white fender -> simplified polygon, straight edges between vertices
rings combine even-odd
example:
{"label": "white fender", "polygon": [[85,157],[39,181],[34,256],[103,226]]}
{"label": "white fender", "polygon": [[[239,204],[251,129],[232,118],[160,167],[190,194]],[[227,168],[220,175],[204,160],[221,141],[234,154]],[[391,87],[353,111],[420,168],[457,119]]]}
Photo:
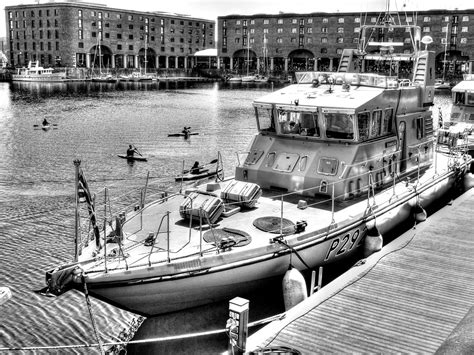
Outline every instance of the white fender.
{"label": "white fender", "polygon": [[383,245],[383,239],[378,230],[375,226],[373,228],[369,229],[364,241],[364,257],[367,257],[376,252],[381,250]]}
{"label": "white fender", "polygon": [[307,289],[305,280],[302,274],[296,269],[290,266],[289,270],[285,274],[282,283],[285,310],[288,310],[307,298]]}

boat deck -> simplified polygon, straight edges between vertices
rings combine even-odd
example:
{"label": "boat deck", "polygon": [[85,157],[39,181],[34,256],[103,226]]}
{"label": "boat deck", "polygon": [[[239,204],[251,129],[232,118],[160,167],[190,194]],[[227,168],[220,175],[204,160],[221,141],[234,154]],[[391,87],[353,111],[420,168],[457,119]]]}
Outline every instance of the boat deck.
{"label": "boat deck", "polygon": [[[408,189],[406,181],[399,182],[394,189],[389,188],[384,191],[377,191],[375,202],[371,199],[372,206],[368,205],[367,192],[354,199],[335,203],[333,215],[331,199],[327,197],[304,197],[297,195],[285,195],[282,202],[280,195],[275,192],[265,191],[253,209],[242,209],[238,212],[227,217],[222,216],[214,223],[213,228],[224,229],[233,229],[248,235],[251,243],[241,243],[230,251],[226,251],[226,255],[235,254],[234,260],[247,257],[262,248],[272,251],[277,247],[268,241],[280,235],[280,217],[294,224],[304,220],[307,224],[304,232],[285,237],[286,241],[294,246],[299,243],[304,243],[306,239],[319,235],[322,241],[326,236],[332,223],[339,227],[353,223],[367,215],[369,207],[374,210],[381,210],[402,200],[416,189],[432,182],[443,172],[438,168],[438,174],[431,172],[422,175],[419,186],[414,185]],[[122,251],[126,258],[126,267],[139,267],[151,263],[160,263],[175,259],[186,262],[186,258],[193,259],[200,252],[204,255],[215,255],[217,251],[213,237],[205,238],[205,232],[209,233],[210,228],[204,220],[202,230],[197,220],[183,219],[179,212],[180,206],[185,199],[184,195],[169,196],[164,203],[151,203],[142,210],[137,211],[133,217],[129,217],[123,227],[124,239]],[[260,217],[271,217],[276,226],[272,231],[259,229],[252,223]],[[123,257],[109,257],[107,259],[107,269],[123,269],[125,264]],[[88,267],[89,271],[99,271],[105,269],[104,258],[95,258]],[[96,247],[91,243],[84,249],[80,261],[90,260]],[[108,243],[104,251],[108,256],[114,248],[115,253],[119,253],[118,244]],[[150,233],[157,235],[153,248],[145,242]],[[298,208],[298,200],[304,200],[308,207],[304,209]],[[220,197],[220,189],[216,189],[213,193]],[[169,235],[166,215],[169,211]],[[220,184],[221,189],[225,186],[225,182]],[[283,217],[280,211],[283,207]]]}
{"label": "boat deck", "polygon": [[[310,297],[287,312],[285,317],[266,326],[248,338],[246,351],[256,351],[265,347],[284,346],[299,350],[303,354],[326,353],[433,353],[443,345],[444,353],[469,353],[473,346],[472,323],[466,322],[471,317],[474,297],[474,237],[474,228],[470,222],[474,205],[474,190],[471,189],[452,203],[428,218],[428,220],[405,233],[380,251],[372,255]],[[463,338],[468,340],[467,345],[460,342],[454,352],[450,345]]]}

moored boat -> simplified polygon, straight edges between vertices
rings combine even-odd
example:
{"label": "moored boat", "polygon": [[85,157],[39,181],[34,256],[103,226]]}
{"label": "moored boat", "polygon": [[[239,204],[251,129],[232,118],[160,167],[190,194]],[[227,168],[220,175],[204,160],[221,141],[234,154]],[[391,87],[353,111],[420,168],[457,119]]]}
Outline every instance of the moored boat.
{"label": "moored boat", "polygon": [[449,82],[442,79],[436,79],[435,82],[435,86],[434,84],[435,90],[447,90],[451,89],[451,85]]}
{"label": "moored boat", "polygon": [[457,142],[457,145],[461,146],[464,145],[466,149],[471,156],[474,156],[474,74],[463,74],[463,80],[453,87],[451,91],[453,103],[450,114],[445,120],[441,117],[443,129],[439,131],[438,140],[438,144],[445,145],[447,141],[451,145],[454,138]]}
{"label": "moored boat", "polygon": [[15,81],[41,82],[64,82],[69,80],[65,72],[54,72],[54,68],[44,68],[39,65],[39,61],[30,62],[26,68],[21,68],[17,69],[17,73],[12,75],[12,80]]}
{"label": "moored boat", "polygon": [[398,32],[415,40],[413,54],[380,56],[391,63],[404,55],[414,59],[413,77],[401,86],[398,77],[360,72],[368,44],[362,40],[360,49],[344,49],[338,72],[296,72],[297,82],[254,101],[258,131],[246,152],[239,155],[234,177],[211,182],[174,192],[167,192],[152,200],[143,194],[138,208],[110,218],[110,206],[103,212],[107,222],[101,233],[84,176],[77,163],[78,196],[85,196],[90,218],[91,232],[83,238],[77,235],[75,262],[54,267],[46,272],[47,292],[60,294],[72,288],[83,291],[85,285],[92,296],[142,315],[155,315],[231,298],[253,289],[267,280],[282,276],[290,265],[302,271],[344,260],[363,248],[375,230],[384,235],[409,218],[418,207],[426,208],[460,188],[472,159],[462,151],[449,149],[446,153],[435,150],[433,119],[430,110],[434,94],[434,52],[420,49],[420,27],[384,24],[362,27],[362,33],[382,32],[394,28],[392,35]]}

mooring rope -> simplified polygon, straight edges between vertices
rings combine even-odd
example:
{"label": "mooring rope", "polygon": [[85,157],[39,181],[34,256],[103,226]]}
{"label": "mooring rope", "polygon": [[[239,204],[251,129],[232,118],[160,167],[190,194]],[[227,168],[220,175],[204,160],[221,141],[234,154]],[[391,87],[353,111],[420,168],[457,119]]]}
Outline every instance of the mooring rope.
{"label": "mooring rope", "polygon": [[[0,352],[23,351],[55,350],[68,349],[91,348],[100,348],[104,355],[103,347],[120,346],[120,345],[135,344],[153,343],[194,338],[225,333],[229,330],[225,329],[220,329],[186,334],[173,336],[149,338],[149,339],[122,341],[98,343],[89,343],[69,345],[43,346],[15,347],[0,347]],[[248,323],[248,327],[253,327],[268,323],[277,320],[281,320],[285,315],[285,313],[282,313],[253,322]],[[96,331],[95,324],[93,329]],[[98,337],[98,333],[95,334],[100,341]]]}
{"label": "mooring rope", "polygon": [[85,280],[85,277],[82,273],[82,281],[84,288],[84,292],[87,306],[92,325],[98,344],[98,345],[101,355],[105,355],[105,353],[101,339],[99,334],[97,328],[93,315],[92,310],[92,308],[88,292],[87,284]]}

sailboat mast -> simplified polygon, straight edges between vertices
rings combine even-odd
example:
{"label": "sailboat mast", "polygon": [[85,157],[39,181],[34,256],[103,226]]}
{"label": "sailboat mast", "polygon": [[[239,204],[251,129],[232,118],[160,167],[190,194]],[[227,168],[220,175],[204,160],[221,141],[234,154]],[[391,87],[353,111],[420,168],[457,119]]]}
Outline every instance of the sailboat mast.
{"label": "sailboat mast", "polygon": [[250,61],[249,57],[250,43],[250,39],[248,36],[247,41],[247,76],[249,75],[249,71]]}
{"label": "sailboat mast", "polygon": [[443,66],[443,82],[445,78],[446,65],[447,51],[448,39],[449,27],[449,23],[446,23],[446,30],[445,47],[444,53]]}
{"label": "sailboat mast", "polygon": [[145,76],[147,73],[147,49],[148,35],[149,34],[145,33],[145,55],[144,60]]}

